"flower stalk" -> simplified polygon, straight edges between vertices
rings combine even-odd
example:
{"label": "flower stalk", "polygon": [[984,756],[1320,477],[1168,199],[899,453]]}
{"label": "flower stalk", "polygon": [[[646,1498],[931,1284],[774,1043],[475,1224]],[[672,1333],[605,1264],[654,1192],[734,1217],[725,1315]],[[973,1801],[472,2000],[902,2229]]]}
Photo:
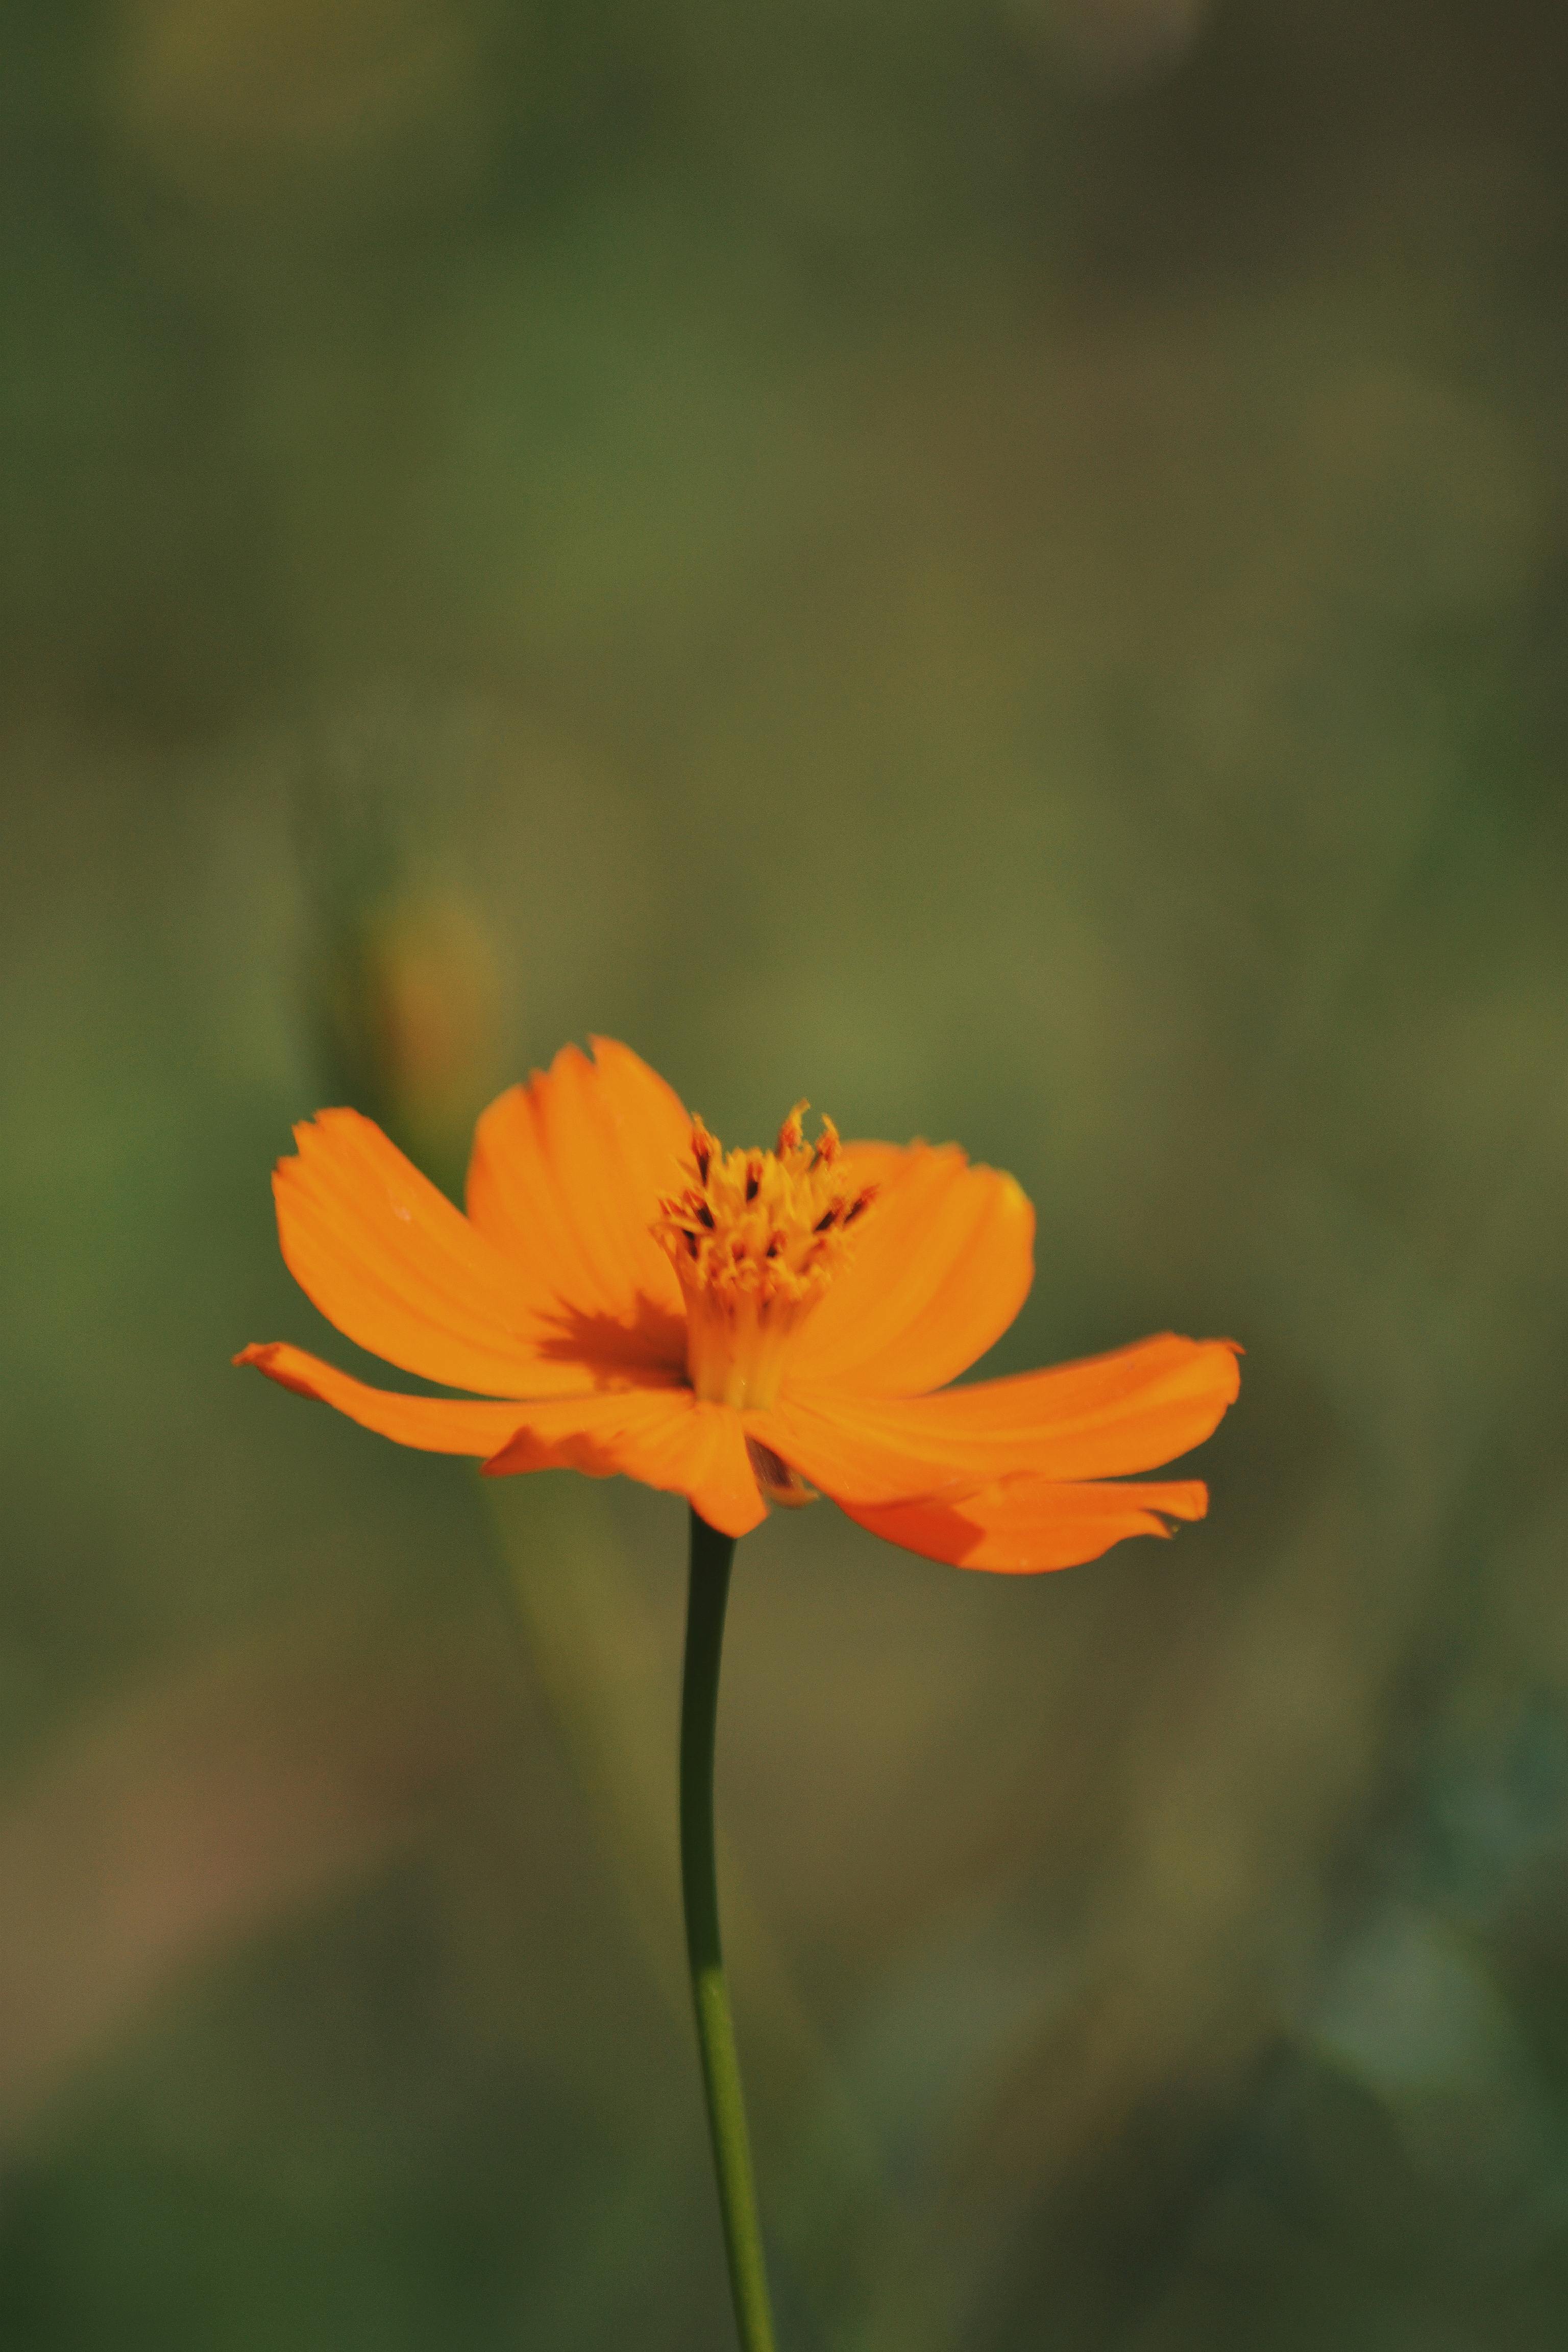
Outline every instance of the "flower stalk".
{"label": "flower stalk", "polygon": [[712,1528],[693,1508],[690,1515],[690,1569],[681,1709],[679,1792],[681,1871],[688,1956],[714,2162],[738,2332],[742,2352],[774,2352],[774,2338],[736,2042],[721,1948],[717,1881],[713,1797],[717,1708],[723,1633],[735,1538]]}

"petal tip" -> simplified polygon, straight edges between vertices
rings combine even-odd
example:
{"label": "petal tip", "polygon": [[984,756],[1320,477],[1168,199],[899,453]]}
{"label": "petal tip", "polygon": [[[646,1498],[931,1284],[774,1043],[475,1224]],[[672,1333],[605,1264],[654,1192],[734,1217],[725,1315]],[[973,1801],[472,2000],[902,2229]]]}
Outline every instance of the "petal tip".
{"label": "petal tip", "polygon": [[313,1399],[318,1396],[317,1389],[286,1360],[289,1351],[286,1342],[250,1343],[230,1360],[235,1367],[253,1366],[278,1385],[296,1394]]}

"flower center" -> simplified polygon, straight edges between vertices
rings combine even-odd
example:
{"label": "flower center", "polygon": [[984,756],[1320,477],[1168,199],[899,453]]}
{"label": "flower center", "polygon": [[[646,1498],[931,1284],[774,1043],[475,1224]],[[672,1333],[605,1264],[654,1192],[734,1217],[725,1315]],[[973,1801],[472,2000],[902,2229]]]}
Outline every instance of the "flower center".
{"label": "flower center", "polygon": [[698,1397],[742,1408],[768,1406],[776,1397],[791,1335],[828,1287],[852,1246],[848,1230],[871,1204],[876,1187],[851,1188],[844,1180],[837,1131],[826,1118],[814,1146],[804,1139],[801,1102],[781,1127],[775,1150],[737,1150],[726,1153],[699,1118],[694,1118],[689,1167],[696,1181],[677,1197],[663,1199],[652,1233],[669,1255],[684,1295],[688,1319],[688,1375]]}

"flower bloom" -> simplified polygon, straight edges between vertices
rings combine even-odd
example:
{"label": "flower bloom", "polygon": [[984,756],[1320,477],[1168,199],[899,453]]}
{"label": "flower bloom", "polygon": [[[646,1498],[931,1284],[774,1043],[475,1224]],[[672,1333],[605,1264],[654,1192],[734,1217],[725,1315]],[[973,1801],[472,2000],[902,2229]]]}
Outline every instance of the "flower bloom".
{"label": "flower bloom", "polygon": [[487,1108],[477,1125],[463,1214],[359,1113],[333,1108],[296,1128],[297,1155],[279,1161],[273,1182],[285,1262],[315,1306],[354,1343],[418,1378],[478,1394],[429,1398],[372,1388],[286,1342],[247,1347],[237,1360],[406,1445],[481,1457],[492,1475],[563,1465],[681,1493],[713,1528],[738,1537],[760,1523],[770,1502],[799,1503],[820,1489],[860,1524],[906,1549],[962,1566],[1019,1572],[1066,1567],[1207,1508],[1202,1482],[1109,1483],[1167,1463],[1209,1435],[1238,1390],[1235,1345],[1164,1335],[1084,1361],[1003,1380],[949,1387],[1013,1321],[1032,1281],[1033,1210],[1014,1180],[947,1147],[842,1144],[829,1121],[809,1144],[796,1107],[772,1151],[724,1150],[660,1078],[625,1045],[595,1039],[593,1059],[574,1047]]}

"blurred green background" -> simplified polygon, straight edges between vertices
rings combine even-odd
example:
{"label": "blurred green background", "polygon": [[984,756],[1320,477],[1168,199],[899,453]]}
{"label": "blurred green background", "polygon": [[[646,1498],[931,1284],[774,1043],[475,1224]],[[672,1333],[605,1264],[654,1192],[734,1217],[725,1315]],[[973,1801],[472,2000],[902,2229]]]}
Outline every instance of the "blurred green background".
{"label": "blurred green background", "polygon": [[10,2347],[158,2352],[719,2352],[730,2326],[679,1963],[672,1818],[683,1521],[672,1499],[557,1476],[484,1489],[468,1465],[406,1454],[226,1366],[240,1343],[286,1336],[349,1361],[279,1265],[266,1179],[298,1116],[350,1098],[454,1185],[477,1107],[572,1035],[626,1037],[731,1141],[765,1138],[801,1093],[854,1134],[952,1138],[1019,1175],[1040,1213],[1037,1290],[994,1364],[1010,1370],[1176,1327],[1247,1344],[1243,1400],[1205,1455],[1210,1521],[1058,1578],[986,1580],[901,1557],[822,1507],[770,1521],[740,1555],[720,1759],[734,1975],[788,2352],[1534,2352],[1568,2325],[1568,955],[1565,56],[1558,9],[1440,0],[942,0],[728,11],[698,0],[21,0],[6,13],[0,467],[5,1551],[0,1611],[0,2330]]}

